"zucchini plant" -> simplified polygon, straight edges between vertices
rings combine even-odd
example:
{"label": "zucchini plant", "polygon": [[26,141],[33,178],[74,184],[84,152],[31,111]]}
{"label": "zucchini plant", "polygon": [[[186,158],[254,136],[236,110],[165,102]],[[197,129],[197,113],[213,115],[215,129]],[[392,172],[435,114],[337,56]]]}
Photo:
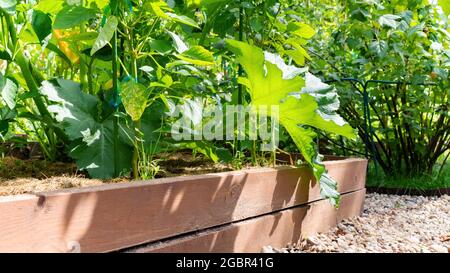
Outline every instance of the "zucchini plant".
{"label": "zucchini plant", "polygon": [[[236,54],[237,61],[242,64],[246,73],[246,78],[240,78],[240,82],[248,88],[251,98],[251,104],[256,107],[264,107],[279,106],[279,116],[274,118],[278,118],[281,125],[287,130],[306,161],[313,169],[315,178],[320,182],[322,196],[326,197],[335,205],[339,205],[339,195],[337,191],[336,184],[330,176],[328,176],[315,147],[314,139],[318,136],[310,127],[352,138],[354,137],[353,129],[347,124],[335,113],[336,105],[331,108],[332,112],[323,110],[329,108],[331,102],[316,95],[311,87],[305,90],[306,85],[305,78],[296,73],[289,73],[289,71],[300,71],[292,67],[287,67],[281,57],[265,53],[260,48],[233,40],[227,40],[227,47]],[[334,99],[331,103],[337,103]]]}

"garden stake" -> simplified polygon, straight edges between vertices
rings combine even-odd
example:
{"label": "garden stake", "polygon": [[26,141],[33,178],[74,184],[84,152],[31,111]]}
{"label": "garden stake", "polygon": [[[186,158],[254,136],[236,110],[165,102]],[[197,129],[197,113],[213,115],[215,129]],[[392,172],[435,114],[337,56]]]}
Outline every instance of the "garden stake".
{"label": "garden stake", "polygon": [[[113,128],[114,142],[113,140],[114,146],[114,173],[116,177],[119,176],[119,157],[118,152],[119,150],[118,145],[119,140],[118,127],[119,119],[118,115],[119,105],[119,94],[118,71],[118,61],[117,63],[118,54],[117,31],[115,29],[112,41],[113,56],[112,60],[113,78],[113,106],[115,113]],[[112,13],[115,17],[118,13],[117,10],[119,5],[117,2],[115,8]]]}

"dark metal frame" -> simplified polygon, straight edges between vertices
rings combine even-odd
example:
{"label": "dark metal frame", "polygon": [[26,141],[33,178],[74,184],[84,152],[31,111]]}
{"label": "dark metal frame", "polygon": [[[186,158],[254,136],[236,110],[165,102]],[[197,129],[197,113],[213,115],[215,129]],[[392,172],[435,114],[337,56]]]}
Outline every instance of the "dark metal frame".
{"label": "dark metal frame", "polygon": [[[377,159],[380,157],[375,147],[374,135],[374,131],[372,125],[371,115],[370,110],[370,98],[368,90],[369,85],[373,84],[390,85],[399,85],[422,86],[435,86],[438,84],[432,83],[415,83],[398,81],[380,80],[369,80],[365,81],[355,78],[340,78],[342,79],[324,81],[328,84],[339,82],[351,82],[356,89],[362,93],[363,97],[364,121],[364,129],[366,133],[364,141],[365,143],[365,154],[367,159],[373,158],[374,159],[375,172],[378,173]],[[363,89],[358,88],[357,85],[358,83]],[[369,150],[370,148],[371,154],[370,156]]]}

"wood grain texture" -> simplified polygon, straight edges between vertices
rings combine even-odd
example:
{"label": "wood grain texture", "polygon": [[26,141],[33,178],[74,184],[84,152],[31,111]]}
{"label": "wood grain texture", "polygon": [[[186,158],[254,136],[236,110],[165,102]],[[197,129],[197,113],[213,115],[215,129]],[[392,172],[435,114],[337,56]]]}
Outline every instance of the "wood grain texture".
{"label": "wood grain texture", "polygon": [[309,205],[288,209],[283,211],[271,214],[213,229],[204,231],[197,234],[153,244],[127,251],[133,253],[257,253],[261,252],[262,248],[269,245],[278,248],[286,247],[290,243],[298,243],[300,239],[319,232],[324,232],[335,226],[344,219],[360,215],[362,212],[365,195],[365,189],[342,195],[342,204],[339,210],[332,208],[326,200],[317,201]]}
{"label": "wood grain texture", "polygon": [[[274,169],[268,168],[215,174],[154,180],[150,181],[118,184],[78,189],[71,189],[32,195],[0,197],[0,252],[108,252],[158,240],[189,232],[233,222],[314,201],[320,200],[319,188],[308,168],[279,167]],[[360,159],[326,162],[329,173],[338,181],[341,194],[364,188],[367,161]]]}

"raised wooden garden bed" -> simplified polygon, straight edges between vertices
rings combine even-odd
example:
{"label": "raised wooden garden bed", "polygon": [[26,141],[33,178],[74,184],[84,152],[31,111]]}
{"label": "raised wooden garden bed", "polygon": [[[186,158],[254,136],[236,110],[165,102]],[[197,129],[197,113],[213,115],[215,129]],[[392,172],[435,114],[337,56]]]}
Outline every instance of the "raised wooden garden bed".
{"label": "raised wooden garden bed", "polygon": [[0,197],[0,252],[108,252],[112,251],[145,252],[259,252],[264,245],[280,246],[296,241],[302,236],[329,229],[342,219],[360,214],[364,203],[367,161],[362,159],[348,159],[325,162],[332,177],[338,181],[342,199],[341,207],[337,210],[320,197],[319,187],[313,178],[311,171],[306,167],[295,168],[291,167],[267,168],[185,177],[159,179],[151,181],[104,185],[90,188],[70,189],[38,194]]}

